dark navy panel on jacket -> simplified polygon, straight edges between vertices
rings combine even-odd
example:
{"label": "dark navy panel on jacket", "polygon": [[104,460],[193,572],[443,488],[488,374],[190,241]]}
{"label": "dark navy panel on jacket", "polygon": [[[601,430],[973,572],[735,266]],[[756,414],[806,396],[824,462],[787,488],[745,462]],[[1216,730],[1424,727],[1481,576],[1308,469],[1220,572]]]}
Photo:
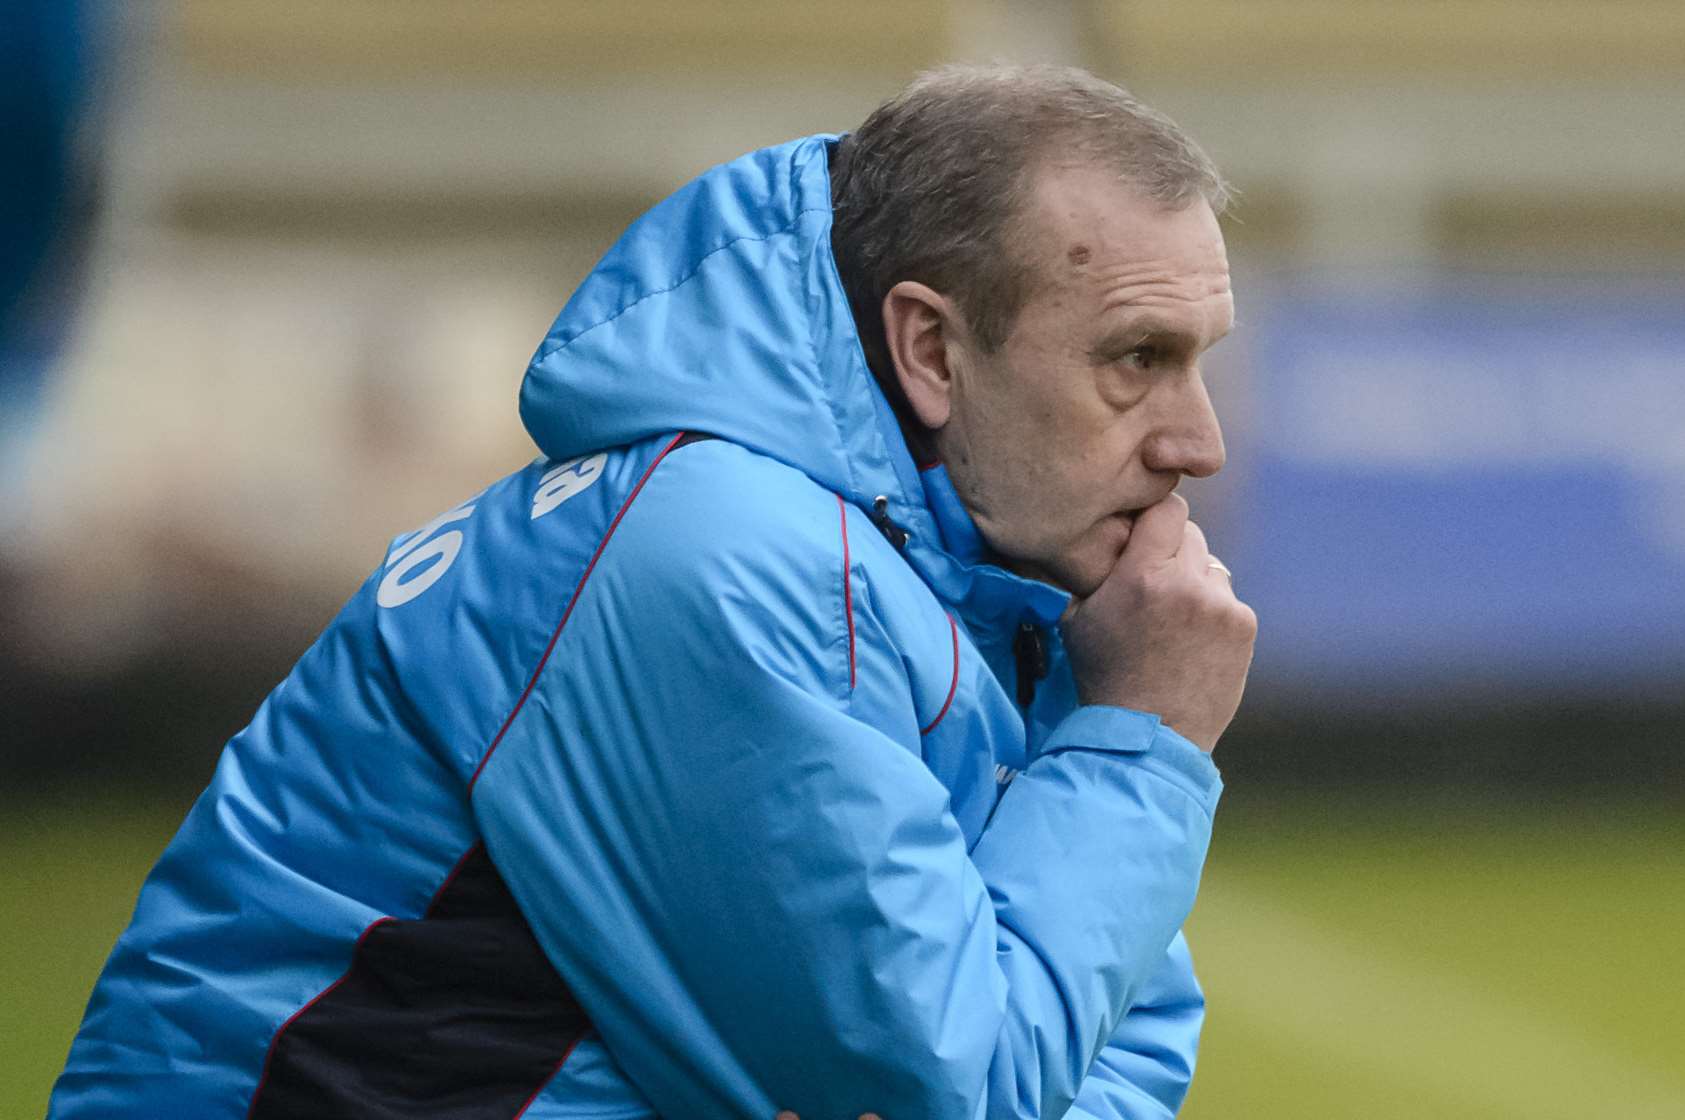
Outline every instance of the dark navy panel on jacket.
{"label": "dark navy panel on jacket", "polygon": [[481,844],[474,846],[421,919],[386,919],[373,924],[358,942],[348,974],[291,1020],[276,1038],[249,1114],[255,1120],[341,1116],[375,1120],[408,1120],[417,1116],[456,1120],[508,1120],[533,1097],[588,1026],[582,1010],[550,964]]}

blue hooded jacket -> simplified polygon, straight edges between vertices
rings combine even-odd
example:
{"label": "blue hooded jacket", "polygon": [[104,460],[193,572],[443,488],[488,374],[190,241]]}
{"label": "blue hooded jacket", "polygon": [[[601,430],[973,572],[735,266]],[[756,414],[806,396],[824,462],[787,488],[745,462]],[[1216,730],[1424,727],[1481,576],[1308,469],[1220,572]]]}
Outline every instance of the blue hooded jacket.
{"label": "blue hooded jacket", "polygon": [[[213,780],[153,872],[99,982],[51,1103],[51,1117],[303,1117],[754,1118],[793,1108],[807,1120],[1173,1116],[1188,1086],[1204,1006],[1179,929],[1193,903],[1220,784],[1210,758],[1147,713],[1078,704],[1055,626],[1067,596],[984,562],[978,534],[939,467],[917,470],[864,360],[830,249],[829,136],[758,151],[704,174],[639,219],[574,294],[535,356],[522,389],[521,412],[544,457],[407,535],[224,751]],[[1021,706],[1015,646],[1043,654],[1034,696]]]}

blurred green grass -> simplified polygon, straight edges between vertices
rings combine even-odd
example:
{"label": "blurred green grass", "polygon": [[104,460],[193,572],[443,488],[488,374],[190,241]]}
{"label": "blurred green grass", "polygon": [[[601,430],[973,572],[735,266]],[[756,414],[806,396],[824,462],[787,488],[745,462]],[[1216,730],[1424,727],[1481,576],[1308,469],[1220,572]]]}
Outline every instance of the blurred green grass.
{"label": "blurred green grass", "polygon": [[42,1117],[52,1084],[61,1068],[93,984],[119,932],[127,925],[140,884],[185,815],[190,799],[159,795],[148,799],[81,801],[55,799],[9,807],[0,821],[0,896],[9,901],[0,911],[0,1059],[0,1118]]}
{"label": "blurred green grass", "polygon": [[[1230,793],[1189,934],[1211,1006],[1198,1074],[1184,1117],[1465,1118],[1472,1120],[1685,1117],[1685,956],[1685,811],[1628,802],[1487,805]],[[0,830],[0,937],[0,1117],[39,1116],[104,957],[129,915],[138,885],[185,812],[185,800],[163,796],[150,801],[50,802],[8,812]]]}
{"label": "blurred green grass", "polygon": [[1677,807],[1636,801],[1574,802],[1570,793],[1561,801],[1504,804],[1296,799],[1225,804],[1189,935],[1210,1008],[1198,1072],[1184,1116],[1194,1120],[1222,1117],[1448,1117],[1488,1120],[1606,1117],[1685,1118],[1685,865],[1685,815]]}

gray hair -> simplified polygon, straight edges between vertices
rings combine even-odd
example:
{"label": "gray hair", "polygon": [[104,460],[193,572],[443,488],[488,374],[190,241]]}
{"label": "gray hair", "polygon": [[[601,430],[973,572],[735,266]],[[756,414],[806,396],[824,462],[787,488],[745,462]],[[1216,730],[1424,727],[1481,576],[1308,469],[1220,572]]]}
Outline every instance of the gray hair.
{"label": "gray hair", "polygon": [[889,289],[902,280],[915,279],[954,298],[982,346],[991,352],[1004,342],[1037,275],[1027,251],[1012,234],[1037,169],[1050,161],[1092,161],[1113,169],[1152,200],[1178,209],[1201,197],[1221,214],[1231,193],[1214,164],[1176,124],[1118,87],[1078,68],[1053,66],[951,65],[926,72],[872,113],[858,129],[840,140],[832,158],[833,250],[869,364],[899,413],[901,397],[887,351],[880,307]]}

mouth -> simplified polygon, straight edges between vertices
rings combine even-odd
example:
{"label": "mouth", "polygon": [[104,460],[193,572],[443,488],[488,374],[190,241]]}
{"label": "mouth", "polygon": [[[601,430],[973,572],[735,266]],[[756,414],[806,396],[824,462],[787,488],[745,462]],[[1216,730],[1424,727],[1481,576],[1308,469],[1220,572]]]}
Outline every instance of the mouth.
{"label": "mouth", "polygon": [[1119,550],[1127,543],[1133,531],[1133,527],[1140,510],[1123,510],[1110,515],[1106,520],[1119,527],[1113,531]]}
{"label": "mouth", "polygon": [[1127,524],[1132,525],[1137,518],[1148,509],[1155,507],[1167,500],[1171,493],[1175,493],[1174,488],[1154,498],[1150,501],[1140,506],[1123,510],[1111,515]]}
{"label": "mouth", "polygon": [[1119,510],[1109,515],[1105,520],[1119,527],[1121,540],[1126,543],[1139,516],[1155,503]]}

